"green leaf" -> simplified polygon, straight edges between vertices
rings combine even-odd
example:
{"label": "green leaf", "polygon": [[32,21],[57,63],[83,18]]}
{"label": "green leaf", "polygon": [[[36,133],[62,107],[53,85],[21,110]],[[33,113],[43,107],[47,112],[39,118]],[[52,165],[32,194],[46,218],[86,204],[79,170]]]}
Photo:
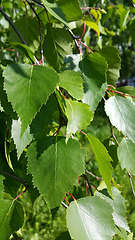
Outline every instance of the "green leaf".
{"label": "green leaf", "polygon": [[32,120],[40,109],[42,105],[46,102],[49,96],[54,90],[59,81],[59,78],[57,73],[52,69],[50,69],[44,66],[39,66],[37,65],[33,66],[25,64],[11,64],[5,68],[3,75],[5,78],[5,86],[4,86],[8,96],[9,101],[11,101],[11,103],[14,109],[18,114],[20,118],[21,124],[21,137],[25,131]]}
{"label": "green leaf", "polygon": [[66,100],[66,105],[68,107],[64,110],[66,110],[66,114],[68,119],[67,132],[67,139],[71,136],[72,132],[74,135],[76,132],[86,128],[86,126],[90,124],[90,123],[93,118],[93,114],[90,109],[88,105],[87,104],[75,101],[73,101],[69,99],[70,100]]}
{"label": "green leaf", "polygon": [[135,142],[135,126],[134,122],[135,116],[135,105],[129,100],[125,98],[118,96],[113,96],[105,102],[105,110],[113,126],[115,126],[118,130],[123,132],[124,135],[134,142]]}
{"label": "green leaf", "polygon": [[52,125],[53,119],[53,115],[56,110],[57,110],[57,106],[58,104],[56,99],[54,95],[52,94],[49,98],[46,104],[42,106],[40,112],[38,112],[35,118],[32,122],[30,126],[30,132],[35,135],[33,136],[36,138],[38,138],[46,134],[50,128],[49,124],[50,125]]}
{"label": "green leaf", "polygon": [[84,21],[85,19],[85,24],[96,32],[99,37],[100,33],[99,28],[96,22],[93,21],[95,20],[93,20],[89,17],[83,17]]}
{"label": "green leaf", "polygon": [[0,177],[0,198],[1,200],[3,196],[2,193],[4,189],[3,182],[4,178],[1,174]]}
{"label": "green leaf", "polygon": [[19,202],[15,201],[15,202],[11,200],[0,200],[0,234],[0,238],[1,240],[5,240],[8,239],[13,232],[19,230],[19,229],[22,225],[24,221],[24,212],[22,206]]}
{"label": "green leaf", "polygon": [[135,46],[135,30],[134,32],[135,26],[135,19],[132,21],[131,22],[129,26],[129,27],[130,34],[132,38],[132,42]]}
{"label": "green leaf", "polygon": [[[25,41],[26,43],[33,52],[35,52],[38,48],[40,44],[40,37],[39,24],[37,19],[36,18],[28,17],[24,17],[26,18],[21,18],[15,22],[15,26],[16,26],[19,32]],[[11,31],[11,42],[17,42],[22,44],[22,42],[14,30],[14,29],[11,28],[10,33]]]}
{"label": "green leaf", "polygon": [[16,120],[13,120],[12,127],[12,137],[17,148],[17,151],[18,161],[23,151],[26,147],[32,140],[33,137],[31,133],[30,135],[30,132],[29,127],[27,128],[22,137],[21,136],[21,124],[20,119]]}
{"label": "green leaf", "polygon": [[75,98],[75,99],[79,100],[83,99],[83,78],[82,80],[81,75],[80,73],[68,70],[69,71],[64,71],[59,74],[60,78],[60,87],[61,87],[67,90],[69,94]]}
{"label": "green leaf", "polygon": [[68,231],[66,232],[64,232],[59,235],[55,240],[71,240],[70,236]]}
{"label": "green leaf", "polygon": [[104,189],[100,192],[95,195],[101,196],[104,199],[112,206],[114,211],[113,213],[113,217],[114,221],[117,226],[122,228],[129,232],[130,234],[130,230],[127,223],[126,216],[125,211],[126,213],[125,204],[125,198],[121,195],[119,190],[117,188],[113,187],[112,186],[112,190],[113,200],[112,198],[107,196],[105,190],[107,189]]}
{"label": "green leaf", "polygon": [[104,200],[96,196],[91,197],[83,198],[82,198],[76,201],[71,202],[67,210],[67,224],[71,237],[75,240],[83,240],[81,239],[89,240],[102,239],[107,240],[111,240],[113,236],[115,233],[115,228],[114,223],[112,217],[112,207]]}
{"label": "green leaf", "polygon": [[26,45],[14,42],[11,42],[8,46],[7,48],[16,48],[22,50],[26,56],[26,57],[30,59],[34,62],[34,54],[32,50],[27,46]]}
{"label": "green leaf", "polygon": [[[78,142],[70,138],[66,145],[64,137],[47,137],[38,140],[36,145],[36,142],[32,144],[28,149],[27,153],[28,159],[28,173],[31,173],[33,176],[33,180],[34,186],[38,188],[40,192],[44,197],[50,206],[50,208],[54,208],[60,205],[60,203],[66,192],[70,191],[71,187],[77,183],[78,176],[84,173],[85,169],[84,168],[84,158],[86,153],[82,148],[81,150]],[[37,149],[35,148],[37,144]]]}
{"label": "green leaf", "polygon": [[130,140],[127,138],[123,138],[118,148],[118,157],[121,164],[122,169],[126,168],[127,172],[128,171],[133,175],[135,175],[135,162],[134,158],[135,154],[135,143],[134,143]]}
{"label": "green leaf", "polygon": [[94,113],[95,109],[96,109],[97,105],[102,98],[102,96],[104,96],[107,85],[105,84],[106,80],[107,63],[103,57],[96,53],[93,53],[88,56],[84,57],[82,61],[80,61],[80,69],[81,69],[84,80],[84,97],[83,102],[88,104],[90,107],[93,113]]}
{"label": "green leaf", "polygon": [[80,8],[80,5],[78,0],[67,0],[69,1],[62,0],[58,0],[57,2],[60,8],[62,9],[66,16],[67,21],[71,22],[72,21],[76,21],[81,19],[82,17],[82,12]]}
{"label": "green leaf", "polygon": [[107,83],[115,86],[120,74],[119,73],[120,68],[121,64],[121,60],[119,56],[119,51],[116,47],[112,46],[107,46],[103,48],[99,53],[102,57],[104,57],[107,62],[108,66],[107,73]]}
{"label": "green leaf", "polygon": [[45,37],[44,43],[43,46],[45,56],[50,65],[59,72],[63,63],[64,63],[64,57],[68,54],[72,54],[72,44],[73,40],[70,34],[66,29],[60,28],[52,28],[48,23],[47,28],[47,34]]}
{"label": "green leaf", "polygon": [[113,161],[103,144],[96,138],[92,136],[88,135],[87,136],[87,137],[90,143],[92,148],[95,155],[96,160],[98,165],[99,170],[104,180],[111,195],[112,195],[111,186],[112,173],[113,169],[111,163],[109,163]]}
{"label": "green leaf", "polygon": [[[122,86],[124,87],[119,87],[118,86],[117,91],[119,91],[123,93],[128,94],[127,96],[128,98],[128,95],[135,96],[135,87],[131,86]],[[133,102],[135,102],[135,98],[132,98]],[[130,97],[131,96],[129,96],[129,97]]]}
{"label": "green leaf", "polygon": [[67,22],[65,15],[62,10],[57,4],[56,2],[52,3],[47,2],[49,1],[43,0],[41,1],[44,3],[45,7],[50,14],[62,23],[68,28],[69,28]]}

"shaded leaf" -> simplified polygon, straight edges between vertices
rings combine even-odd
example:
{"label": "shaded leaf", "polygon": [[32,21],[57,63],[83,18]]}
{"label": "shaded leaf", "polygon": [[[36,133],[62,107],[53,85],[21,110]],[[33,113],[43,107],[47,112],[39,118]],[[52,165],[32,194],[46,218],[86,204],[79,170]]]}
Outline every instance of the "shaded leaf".
{"label": "shaded leaf", "polygon": [[134,32],[135,26],[135,19],[132,21],[131,22],[129,26],[129,27],[130,34],[132,38],[132,42],[135,46],[135,30]]}
{"label": "shaded leaf", "polygon": [[44,44],[43,42],[44,53],[47,60],[51,66],[59,72],[63,63],[64,63],[64,57],[68,54],[72,54],[72,44],[73,40],[70,34],[66,29],[58,28],[52,28],[48,23],[47,28],[47,34],[45,37]]}
{"label": "shaded leaf", "polygon": [[127,138],[123,138],[118,148],[118,157],[121,164],[122,169],[127,168],[125,169],[131,173],[131,174],[135,175],[135,158],[134,160],[135,152],[135,143],[134,143],[130,140]]}
{"label": "shaded leaf", "polygon": [[72,21],[76,21],[82,18],[82,12],[80,8],[80,5],[78,0],[67,0],[69,1],[62,0],[58,0],[57,2],[61,9],[62,9],[66,16],[67,21],[71,22]]}
{"label": "shaded leaf", "polygon": [[[40,37],[39,24],[37,19],[36,18],[28,17],[24,17],[26,18],[21,18],[15,22],[15,26],[16,26],[19,32],[25,41],[27,45],[31,48],[34,53],[38,48],[40,44]],[[15,42],[23,44],[22,43],[22,42],[14,30],[14,29],[11,28],[10,33],[11,31],[11,42]]]}
{"label": "shaded leaf", "polygon": [[126,213],[125,204],[125,200],[120,193],[120,192],[117,188],[113,187],[112,186],[112,190],[113,200],[112,198],[107,196],[106,193],[104,196],[104,191],[102,191],[96,194],[97,195],[103,197],[103,199],[104,199],[112,206],[114,211],[113,213],[113,217],[114,221],[117,226],[122,228],[129,232],[130,232],[130,230],[127,223],[126,216],[125,211]]}
{"label": "shaded leaf", "polygon": [[71,136],[72,132],[74,134],[78,131],[82,130],[82,129],[86,128],[87,125],[89,125],[93,117],[93,114],[90,109],[88,105],[87,104],[75,101],[73,101],[69,99],[70,100],[66,100],[66,114],[68,119],[67,132],[67,139]]}
{"label": "shaded leaf", "polygon": [[92,148],[95,155],[96,160],[98,165],[99,170],[104,180],[111,195],[112,195],[111,186],[111,181],[113,169],[111,163],[109,163],[113,161],[103,144],[96,138],[92,136],[88,135],[87,136],[87,137],[90,143]]}
{"label": "shaded leaf", "polygon": [[68,70],[69,71],[64,71],[59,74],[60,78],[60,87],[61,87],[67,90],[69,94],[75,98],[75,99],[79,100],[83,99],[83,78],[82,80],[81,75],[80,73]]}
{"label": "shaded leaf", "polygon": [[33,135],[34,133],[34,137],[37,138],[38,138],[42,136],[48,132],[49,126],[50,125],[52,125],[54,111],[56,111],[57,107],[58,104],[54,95],[52,94],[49,98],[46,104],[47,105],[43,105],[39,112],[37,114],[35,118],[32,122],[30,126],[30,130]]}
{"label": "shaded leaf", "polygon": [[119,131],[122,131],[124,135],[134,142],[135,142],[135,126],[134,122],[135,116],[135,105],[129,100],[125,98],[118,96],[114,96],[110,98],[105,102],[105,110],[110,120],[112,125],[116,127]]}
{"label": "shaded leaf", "polygon": [[59,81],[59,78],[56,72],[52,69],[50,69],[44,66],[33,66],[26,64],[11,64],[5,68],[3,75],[5,78],[5,83],[4,87],[5,87],[8,97],[9,101],[11,101],[11,104],[18,114],[20,118],[21,124],[21,137],[25,131],[32,120],[41,107],[47,100],[49,96],[54,90]]}
{"label": "shaded leaf", "polygon": [[34,62],[34,54],[32,50],[27,46],[23,44],[14,42],[11,42],[8,46],[8,48],[16,48],[22,50],[26,56],[26,57],[30,59]]}
{"label": "shaded leaf", "polygon": [[14,203],[12,200],[0,200],[0,217],[1,215],[0,222],[0,238],[1,240],[5,240],[8,239],[13,232],[18,230],[22,225],[24,221],[24,212],[22,206],[19,202],[15,201]]}
{"label": "shaded leaf", "polygon": [[113,236],[115,233],[115,226],[112,217],[112,211],[113,213],[111,206],[104,200],[96,196],[91,197],[83,198],[82,198],[76,201],[71,202],[70,205],[67,210],[67,224],[71,237],[75,240],[83,240],[81,239],[90,240],[100,239],[107,240],[111,240]]}
{"label": "shaded leaf", "polygon": [[[37,143],[33,143],[28,149],[27,153],[28,159],[28,173],[31,173],[33,176],[33,180],[34,186],[38,188],[40,192],[44,197],[50,206],[50,208],[54,208],[60,205],[60,203],[66,192],[70,191],[71,187],[77,183],[78,176],[84,173],[84,158],[86,153],[82,148],[81,150],[78,142],[70,138],[66,145],[64,137],[47,137],[38,140]],[[37,149],[35,148],[37,144]]]}
{"label": "shaded leaf", "polygon": [[121,60],[119,56],[119,51],[116,47],[112,46],[107,46],[103,48],[99,53],[102,57],[104,57],[108,65],[107,74],[107,83],[115,86],[120,74],[119,72],[121,64]]}
{"label": "shaded leaf", "polygon": [[97,53],[93,53],[88,56],[84,57],[82,61],[81,60],[79,65],[84,79],[84,97],[83,102],[88,104],[93,112],[94,112],[98,104],[102,97],[105,93],[105,88],[106,90],[107,85],[103,84],[106,82],[106,78],[107,64],[104,58],[98,54]]}
{"label": "shaded leaf", "polygon": [[63,232],[54,240],[71,240],[71,238],[68,231],[67,232]]}
{"label": "shaded leaf", "polygon": [[[117,91],[121,91],[120,92],[128,94],[127,96],[128,98],[128,95],[135,96],[135,87],[131,86],[122,86],[124,87],[119,87],[118,86]],[[135,98],[132,98],[133,102],[135,102]]]}
{"label": "shaded leaf", "polygon": [[21,124],[20,119],[16,120],[13,120],[12,127],[12,137],[14,140],[15,145],[16,143],[17,151],[18,159],[19,159],[23,151],[32,140],[33,137],[31,133],[30,135],[30,130],[28,125],[28,127],[24,133],[22,137],[21,136]]}

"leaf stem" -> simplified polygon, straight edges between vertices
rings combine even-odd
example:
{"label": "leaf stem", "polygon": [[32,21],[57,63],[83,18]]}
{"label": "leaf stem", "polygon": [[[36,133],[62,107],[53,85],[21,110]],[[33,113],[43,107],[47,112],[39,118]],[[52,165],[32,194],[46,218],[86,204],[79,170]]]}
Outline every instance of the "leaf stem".
{"label": "leaf stem", "polygon": [[90,172],[86,169],[85,171],[90,175],[97,179],[98,180],[102,181],[102,179]]}
{"label": "leaf stem", "polygon": [[132,176],[128,171],[128,174],[131,186],[132,190],[132,192],[135,198],[135,193],[132,181]]}
{"label": "leaf stem", "polygon": [[69,192],[69,194],[75,202],[75,200],[76,200],[73,195]]}
{"label": "leaf stem", "polygon": [[40,32],[40,48],[41,58],[42,64],[44,67],[43,54],[43,50],[42,37],[42,32],[41,21],[38,15],[32,5],[32,3],[31,3],[27,0],[26,1],[30,6],[32,10],[36,16],[38,20]]}

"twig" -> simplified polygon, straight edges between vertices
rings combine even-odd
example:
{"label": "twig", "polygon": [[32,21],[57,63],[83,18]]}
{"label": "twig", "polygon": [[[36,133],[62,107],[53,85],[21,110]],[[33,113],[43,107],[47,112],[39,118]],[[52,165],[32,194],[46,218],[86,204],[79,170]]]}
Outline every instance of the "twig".
{"label": "twig", "polygon": [[[24,45],[28,46],[24,39],[23,38],[18,30],[15,25],[12,21],[0,6],[0,11],[8,22],[9,22],[12,27],[17,34],[20,39]],[[33,64],[37,63],[35,64],[39,65],[38,61],[34,55],[34,58],[35,62],[33,62],[33,61],[29,56],[29,58],[32,62]]]}
{"label": "twig", "polygon": [[88,174],[92,176],[98,180],[102,181],[102,179],[92,173],[87,170],[85,170]]}
{"label": "twig", "polygon": [[2,172],[7,175],[12,177],[13,178],[17,179],[18,180],[26,187],[27,187],[27,182],[23,179],[17,176],[11,174],[5,171]]}
{"label": "twig", "polygon": [[31,3],[27,0],[26,0],[27,2],[30,6],[32,10],[36,16],[38,20],[40,32],[40,48],[41,58],[42,64],[44,67],[43,54],[43,50],[42,37],[42,32],[41,21],[35,10],[32,5],[32,3]]}
{"label": "twig", "polygon": [[131,186],[132,190],[132,192],[135,198],[135,193],[132,181],[132,176],[128,171],[128,174]]}
{"label": "twig", "polygon": [[89,188],[91,195],[92,196],[94,196],[93,192],[90,181],[88,177],[87,172],[85,170],[85,175]]}

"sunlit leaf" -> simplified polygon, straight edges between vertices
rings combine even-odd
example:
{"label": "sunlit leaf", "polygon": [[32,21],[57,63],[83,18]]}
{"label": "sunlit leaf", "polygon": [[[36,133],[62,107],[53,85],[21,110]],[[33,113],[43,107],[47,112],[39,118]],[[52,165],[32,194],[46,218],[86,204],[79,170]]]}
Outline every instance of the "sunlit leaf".
{"label": "sunlit leaf", "polygon": [[111,186],[111,182],[112,174],[113,169],[111,163],[109,162],[113,161],[112,158],[111,158],[103,144],[96,138],[92,136],[88,135],[87,137],[90,143],[92,148],[95,155],[96,160],[98,165],[99,170],[102,176],[103,177],[109,191],[112,196]]}
{"label": "sunlit leaf", "polygon": [[99,28],[96,22],[93,21],[95,20],[93,20],[89,17],[84,17],[85,23],[85,24],[96,32],[99,37],[100,33]]}
{"label": "sunlit leaf", "polygon": [[135,126],[134,122],[135,116],[135,105],[129,100],[123,97],[118,96],[114,96],[110,98],[105,102],[105,110],[113,126],[115,126],[118,130],[123,132],[124,135],[134,142],[135,142]]}
{"label": "sunlit leaf", "polygon": [[67,105],[66,112],[68,120],[67,131],[67,140],[73,132],[73,134],[77,133],[75,132],[83,129],[88,125],[89,125],[93,117],[93,114],[90,109],[88,105],[84,103],[79,102],[70,100],[66,100],[66,107]]}
{"label": "sunlit leaf", "polygon": [[118,157],[121,164],[122,169],[127,168],[125,169],[131,173],[131,174],[135,175],[135,158],[134,160],[135,152],[135,143],[134,143],[130,140],[127,138],[123,138],[118,148]]}
{"label": "sunlit leaf", "polygon": [[100,192],[95,195],[97,195],[101,197],[107,201],[113,208],[114,212],[113,213],[113,217],[114,221],[117,226],[122,228],[129,232],[130,232],[129,226],[128,226],[126,218],[125,200],[122,196],[120,192],[117,188],[113,187],[112,186],[112,191],[113,199],[109,196],[108,195],[106,191],[106,189],[104,189]]}
{"label": "sunlit leaf", "polygon": [[77,0],[67,0],[69,1],[62,0],[58,0],[57,2],[61,9],[62,9],[66,16],[67,21],[76,21],[82,18],[82,12],[80,8],[79,1]]}
{"label": "sunlit leaf", "polygon": [[33,137],[31,133],[30,135],[30,131],[29,127],[27,128],[22,137],[21,136],[21,124],[20,119],[16,120],[13,120],[12,129],[12,137],[14,140],[15,145],[16,143],[17,151],[18,159],[19,159],[23,151],[26,147],[32,140]]}
{"label": "sunlit leaf", "polygon": [[110,205],[104,200],[96,196],[91,197],[83,198],[82,198],[76,201],[71,202],[70,205],[67,210],[67,224],[71,237],[75,240],[83,240],[81,239],[89,240],[102,239],[107,240],[111,240],[113,236],[114,234],[115,236],[115,226],[112,217],[112,213],[113,211]]}
{"label": "sunlit leaf", "polygon": [[77,73],[78,72],[71,71],[67,70],[69,71],[64,71],[59,74],[60,78],[60,87],[61,87],[67,90],[69,94],[75,98],[75,99],[79,100],[83,99],[83,79],[81,78],[81,74]]}

